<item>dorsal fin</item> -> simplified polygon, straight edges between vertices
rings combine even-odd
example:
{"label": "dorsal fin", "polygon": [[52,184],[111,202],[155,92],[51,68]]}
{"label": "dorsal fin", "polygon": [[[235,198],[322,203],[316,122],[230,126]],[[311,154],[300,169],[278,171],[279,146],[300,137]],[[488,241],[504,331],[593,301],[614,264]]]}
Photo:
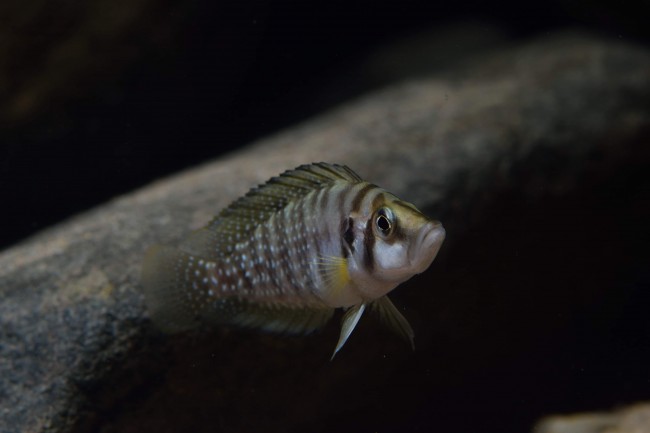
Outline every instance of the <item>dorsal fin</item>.
{"label": "dorsal fin", "polygon": [[252,189],[245,195],[220,212],[205,228],[195,231],[188,238],[180,247],[184,250],[203,257],[210,260],[214,260],[232,253],[234,245],[255,230],[258,225],[266,221],[292,201],[305,196],[311,192],[320,189],[337,181],[346,181],[354,183],[363,181],[353,170],[343,165],[320,162],[300,166],[272,178],[267,182]]}

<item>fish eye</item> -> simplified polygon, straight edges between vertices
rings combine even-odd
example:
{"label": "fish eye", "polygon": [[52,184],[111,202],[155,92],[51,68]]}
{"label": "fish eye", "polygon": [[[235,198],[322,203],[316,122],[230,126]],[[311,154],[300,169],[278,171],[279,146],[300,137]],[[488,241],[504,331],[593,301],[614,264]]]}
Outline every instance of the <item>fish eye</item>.
{"label": "fish eye", "polygon": [[385,236],[389,235],[392,229],[394,218],[392,212],[387,208],[382,208],[377,212],[377,216],[375,222],[377,228],[381,234]]}

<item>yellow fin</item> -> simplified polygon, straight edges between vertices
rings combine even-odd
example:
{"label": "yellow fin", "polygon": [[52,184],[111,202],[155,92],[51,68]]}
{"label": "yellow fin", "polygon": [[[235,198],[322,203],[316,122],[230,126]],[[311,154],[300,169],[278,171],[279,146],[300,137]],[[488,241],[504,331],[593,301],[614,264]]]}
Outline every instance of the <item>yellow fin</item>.
{"label": "yellow fin", "polygon": [[347,258],[335,256],[321,256],[316,263],[318,266],[321,274],[324,278],[324,282],[326,286],[327,294],[335,297],[339,295],[341,291],[351,280],[348,268]]}
{"label": "yellow fin", "polygon": [[413,350],[415,350],[414,339],[414,332],[407,320],[399,311],[387,296],[384,296],[373,301],[371,304],[372,309],[378,313],[382,321],[392,330],[402,337],[409,341]]}

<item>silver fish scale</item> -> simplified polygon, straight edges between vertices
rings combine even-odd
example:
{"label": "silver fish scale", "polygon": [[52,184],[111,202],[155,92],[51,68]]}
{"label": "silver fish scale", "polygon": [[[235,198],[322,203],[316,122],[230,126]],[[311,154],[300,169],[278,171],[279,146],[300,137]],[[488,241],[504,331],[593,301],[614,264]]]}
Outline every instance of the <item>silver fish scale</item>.
{"label": "silver fish scale", "polygon": [[[190,256],[176,264],[180,270],[184,268],[183,276],[187,300],[193,313],[199,313],[208,301],[221,314],[227,309],[236,312],[236,301],[244,300],[261,304],[297,306],[323,305],[323,297],[327,288],[322,267],[318,265],[324,258],[340,255],[342,240],[340,230],[341,220],[352,210],[353,202],[358,199],[371,200],[375,194],[371,193],[371,185],[364,182],[356,184],[340,181],[319,190],[315,190],[297,200],[290,202],[281,210],[273,213],[249,235],[249,239],[243,239],[234,245],[232,253],[216,262]],[[230,222],[234,232],[238,227]]]}
{"label": "silver fish scale", "polygon": [[300,199],[290,203],[280,212],[270,216],[266,223],[260,225],[253,233],[253,237],[246,242],[238,244],[231,258],[239,263],[241,269],[252,277],[248,279],[250,296],[256,300],[303,305],[319,302],[316,294],[319,282],[314,272],[317,268],[313,266],[317,258],[318,244],[328,237],[314,217],[315,211],[310,207],[319,191],[315,191]]}
{"label": "silver fish scale", "polygon": [[[298,197],[304,196],[304,192],[297,186],[293,188],[286,186],[287,180],[275,177],[268,184],[254,189],[221,212],[205,229],[212,245],[212,250],[230,254],[235,251],[237,243],[244,242],[248,240],[243,238],[242,233],[250,233],[253,226],[253,221],[267,221],[274,215],[285,207]],[[280,182],[281,179],[283,183],[275,185],[271,182]]]}
{"label": "silver fish scale", "polygon": [[[250,238],[236,244],[233,253],[216,265],[207,281],[214,287],[215,283],[220,285],[219,291],[247,298],[252,301],[299,305],[307,305],[321,302],[319,294],[324,288],[318,265],[319,258],[324,254],[331,255],[338,251],[340,240],[338,231],[343,209],[334,209],[328,206],[332,203],[342,202],[340,197],[352,191],[350,183],[338,182],[331,186],[313,191],[297,200],[290,202],[279,212],[273,214],[253,231]],[[229,292],[234,285],[235,292]]]}

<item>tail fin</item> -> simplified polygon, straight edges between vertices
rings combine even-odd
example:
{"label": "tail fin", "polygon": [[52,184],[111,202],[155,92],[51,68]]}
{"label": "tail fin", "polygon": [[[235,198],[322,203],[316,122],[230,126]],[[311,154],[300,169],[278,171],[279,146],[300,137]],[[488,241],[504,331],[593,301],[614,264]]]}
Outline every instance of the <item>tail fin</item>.
{"label": "tail fin", "polygon": [[197,318],[199,305],[194,304],[188,294],[188,287],[191,283],[185,278],[185,272],[187,268],[189,254],[175,248],[167,246],[157,245],[148,250],[143,261],[142,282],[146,302],[152,321],[162,330],[170,333],[183,331],[197,326]]}

